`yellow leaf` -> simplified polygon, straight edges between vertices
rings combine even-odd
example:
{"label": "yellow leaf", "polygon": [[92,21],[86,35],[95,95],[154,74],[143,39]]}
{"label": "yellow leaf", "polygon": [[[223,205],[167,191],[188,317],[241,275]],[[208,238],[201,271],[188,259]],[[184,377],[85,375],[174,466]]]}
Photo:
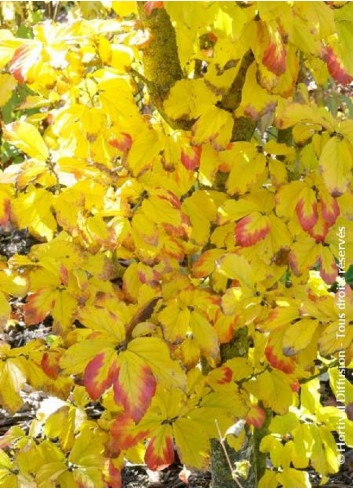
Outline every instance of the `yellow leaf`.
{"label": "yellow leaf", "polygon": [[243,256],[234,253],[232,254],[228,254],[219,259],[217,263],[217,269],[228,278],[239,280],[240,284],[250,289],[254,287],[256,275],[250,264],[248,262]]}
{"label": "yellow leaf", "polygon": [[172,428],[167,424],[161,425],[153,432],[152,437],[148,444],[145,456],[145,461],[150,469],[154,471],[158,470],[162,470],[174,462],[174,446],[172,436]]}
{"label": "yellow leaf", "polygon": [[69,457],[69,462],[76,465],[87,466],[87,469],[92,469],[96,468],[99,470],[104,461],[103,454],[103,439],[87,426],[79,434],[76,438]]}
{"label": "yellow leaf", "polygon": [[136,3],[135,1],[112,1],[112,8],[116,14],[123,17],[128,16],[137,12],[137,8]]}
{"label": "yellow leaf", "polygon": [[67,290],[60,290],[56,295],[54,307],[52,309],[51,314],[53,318],[55,327],[57,331],[63,332],[69,328],[70,328],[74,320],[74,315],[77,306],[77,302],[76,298],[72,296],[71,292]]}
{"label": "yellow leaf", "polygon": [[234,123],[232,115],[228,112],[217,107],[213,106],[205,111],[194,125],[192,130],[193,134],[193,143],[197,145],[204,144],[210,142],[215,149],[219,150],[224,149],[231,140],[233,127]]}
{"label": "yellow leaf", "polygon": [[196,261],[193,265],[192,272],[193,270],[193,276],[198,278],[202,278],[207,276],[214,272],[216,268],[217,264],[217,260],[223,255],[223,250],[216,249],[212,249],[204,252]]}
{"label": "yellow leaf", "polygon": [[23,43],[23,39],[19,39],[15,38],[10,30],[6,29],[2,29],[0,32],[0,68],[2,68],[10,61],[13,56],[16,49]]}
{"label": "yellow leaf", "polygon": [[126,117],[131,118],[137,114],[137,108],[133,100],[132,91],[126,78],[122,77],[111,77],[104,79],[105,72],[103,70],[99,73],[95,72],[95,77],[100,77],[103,79],[98,83],[97,87],[101,104],[104,111],[113,120],[118,120],[122,117]]}
{"label": "yellow leaf", "polygon": [[192,419],[180,418],[173,424],[173,429],[177,450],[182,463],[186,465],[190,468],[199,469],[206,469],[208,465],[209,443],[208,434],[201,427],[203,424]]}
{"label": "yellow leaf", "polygon": [[304,471],[300,471],[295,469],[289,468],[285,468],[282,472],[277,475],[278,482],[284,487],[289,488],[310,488],[311,486],[308,473]]}
{"label": "yellow leaf", "polygon": [[12,75],[6,73],[4,74],[0,74],[0,107],[3,107],[10,99],[14,90],[17,85],[17,81],[12,77]]}
{"label": "yellow leaf", "polygon": [[253,368],[251,362],[246,358],[239,357],[229,360],[222,365],[225,367],[229,367],[232,371],[232,380],[236,382],[250,376],[253,372]]}
{"label": "yellow leaf", "polygon": [[147,129],[142,131],[134,137],[132,146],[127,159],[128,164],[131,169],[134,176],[138,176],[144,171],[152,166],[154,160],[162,149],[157,133],[153,130]]}
{"label": "yellow leaf", "polygon": [[11,307],[8,300],[5,295],[1,292],[0,293],[0,332],[5,327],[10,315],[11,309]]}
{"label": "yellow leaf", "polygon": [[217,334],[215,329],[208,321],[203,315],[196,311],[192,311],[190,317],[190,326],[192,330],[193,334],[197,341],[203,354],[207,359],[210,365],[214,366],[218,363],[219,359],[219,344]]}
{"label": "yellow leaf", "polygon": [[166,343],[159,338],[147,337],[145,338],[137,338],[130,342],[129,345],[128,350],[134,353],[143,359],[150,366],[153,373],[159,381],[165,380],[168,386],[183,386],[185,381],[185,374],[178,363],[174,360],[171,359]]}
{"label": "yellow leaf", "polygon": [[264,453],[270,453],[271,461],[274,467],[279,468],[280,466],[284,467],[289,465],[291,460],[291,453],[288,453],[288,447],[290,448],[289,444],[283,445],[280,440],[272,435],[266,435],[261,441],[260,447],[260,451]]}
{"label": "yellow leaf", "polygon": [[156,380],[151,371],[150,367],[142,357],[132,352],[136,339],[129,344],[129,350],[123,352],[119,354],[117,362],[118,368],[118,374],[116,380],[114,380],[114,398],[117,405],[122,404],[127,412],[137,423],[145,413],[149,406],[156,389]]}
{"label": "yellow leaf", "polygon": [[317,328],[319,324],[318,320],[306,319],[305,318],[300,321],[290,325],[286,328],[285,333],[283,339],[283,350],[284,354],[288,356],[295,355],[306,348],[310,343]]}
{"label": "yellow leaf", "polygon": [[115,338],[117,343],[121,343],[125,338],[125,329],[123,321],[122,322],[123,311],[117,310],[117,315],[107,309],[98,307],[91,305],[87,305],[79,310],[79,319],[82,324],[94,331],[98,331],[107,335],[108,337]]}
{"label": "yellow leaf", "polygon": [[[226,152],[227,156],[226,161],[229,161],[230,169],[230,173],[226,183],[227,190],[229,194],[244,194],[248,191],[255,185],[259,185],[262,177],[265,175],[266,165],[266,159],[264,154],[259,154],[255,145],[248,143],[235,143],[232,149]],[[225,159],[223,155],[221,159]]]}
{"label": "yellow leaf", "polygon": [[345,139],[340,139],[336,136],[330,138],[322,150],[319,161],[319,167],[322,173],[325,184],[330,193],[335,196],[343,194],[348,187],[352,179],[353,155],[352,149]]}
{"label": "yellow leaf", "polygon": [[127,69],[131,64],[134,59],[134,53],[132,49],[126,46],[122,45],[111,45],[111,59],[109,63],[112,67],[121,73],[125,73]]}
{"label": "yellow leaf", "polygon": [[245,82],[242,89],[242,94],[241,103],[236,112],[237,117],[245,116],[257,120],[263,115],[275,108],[277,101],[277,97],[269,94],[266,90],[259,85],[256,78],[257,66],[255,61],[248,69],[246,76]]}
{"label": "yellow leaf", "polygon": [[319,255],[319,248],[317,243],[312,238],[303,236],[302,235],[301,239],[294,243],[291,250],[290,257],[290,264],[295,275],[299,276],[304,273],[308,269],[313,267],[317,260]]}
{"label": "yellow leaf", "polygon": [[225,196],[219,192],[209,191],[211,192],[198,190],[194,192],[191,196],[186,198],[183,203],[182,206],[183,211],[189,216],[192,226],[191,239],[195,241],[197,244],[202,245],[206,244],[209,238],[211,222],[216,218],[217,208],[223,201]]}
{"label": "yellow leaf", "polygon": [[217,97],[206,85],[202,79],[195,80],[183,80],[177,81],[171,89],[167,99],[165,100],[164,105],[166,113],[170,118],[175,119],[185,117],[191,119],[195,119],[207,111],[210,107],[214,105],[220,97]]}
{"label": "yellow leaf", "polygon": [[219,207],[218,212],[217,218],[218,224],[225,224],[232,221],[236,221],[250,214],[251,212],[260,210],[257,204],[243,199],[236,200],[230,199],[225,201],[223,205]]}
{"label": "yellow leaf", "polygon": [[171,304],[166,306],[159,314],[159,320],[162,324],[165,337],[169,341],[183,340],[189,327],[190,313],[189,309],[180,309],[176,303]]}
{"label": "yellow leaf", "polygon": [[276,416],[272,419],[270,424],[269,429],[272,433],[277,433],[283,436],[290,433],[300,424],[297,416],[292,412],[290,412],[282,416]]}
{"label": "yellow leaf", "polygon": [[71,449],[74,442],[75,422],[76,408],[73,406],[64,405],[58,409],[52,414],[48,418],[45,424],[45,433],[48,438],[54,438],[58,437],[61,447],[65,452]]}
{"label": "yellow leaf", "polygon": [[96,339],[84,340],[71,346],[60,359],[60,365],[66,374],[75,374],[82,373],[91,359],[99,353],[103,353],[108,350],[110,350],[114,347],[114,343],[109,342],[106,338],[102,339]]}
{"label": "yellow leaf", "polygon": [[14,296],[19,297],[23,296],[27,293],[28,289],[28,283],[26,278],[22,276],[15,273],[12,273],[8,270],[2,271],[0,273],[0,291],[10,294]]}
{"label": "yellow leaf", "polygon": [[295,468],[305,468],[309,465],[309,460],[313,443],[311,436],[310,427],[305,424],[299,423],[296,428],[292,432],[294,439],[295,447],[295,451],[293,459],[293,464]]}
{"label": "yellow leaf", "polygon": [[278,108],[276,120],[278,128],[286,128],[292,126],[298,123],[302,124],[304,123],[308,126],[309,124],[313,126],[316,125],[321,126],[327,129],[332,129],[334,124],[334,120],[330,113],[326,110],[309,104],[290,103],[286,105]]}
{"label": "yellow leaf", "polygon": [[105,119],[103,114],[98,108],[94,107],[90,108],[84,106],[82,112],[80,115],[80,122],[83,128],[87,132],[87,137],[90,141],[96,138],[100,130],[102,130]]}
{"label": "yellow leaf", "polygon": [[142,205],[142,209],[145,215],[152,218],[157,224],[167,224],[176,227],[180,226],[182,223],[182,216],[178,199],[173,199],[173,195],[169,191],[159,190],[160,191],[153,192],[151,196],[143,201]]}
{"label": "yellow leaf", "polygon": [[[1,381],[0,396],[0,404],[11,413],[15,413],[22,405],[22,399],[20,395],[20,392],[26,380],[24,373],[16,359],[10,359],[12,358],[0,362],[0,377]],[[0,348],[0,357],[2,352]]]}
{"label": "yellow leaf", "polygon": [[265,406],[280,414],[285,414],[292,403],[293,392],[290,386],[291,381],[289,376],[283,372],[275,369],[270,372],[266,371],[257,377],[256,380],[245,383],[244,386],[250,393],[263,402]]}
{"label": "yellow leaf", "polygon": [[26,122],[17,121],[6,125],[4,128],[4,136],[6,140],[13,144],[29,156],[42,161],[46,161],[49,156],[49,151],[41,135],[36,127]]}
{"label": "yellow leaf", "polygon": [[28,227],[31,233],[38,237],[47,239],[48,241],[52,239],[57,227],[56,222],[51,211],[51,205],[54,198],[52,194],[46,190],[29,186],[27,193],[20,194],[12,203],[12,211],[13,217],[19,228],[22,229]]}
{"label": "yellow leaf", "polygon": [[264,475],[261,478],[258,484],[259,489],[260,488],[276,488],[278,484],[277,481],[277,473],[271,470],[266,470]]}
{"label": "yellow leaf", "polygon": [[55,286],[49,286],[38,289],[35,293],[28,295],[26,300],[26,304],[24,306],[24,316],[26,325],[32,325],[37,324],[42,321],[48,316],[55,304],[55,300],[59,293]]}

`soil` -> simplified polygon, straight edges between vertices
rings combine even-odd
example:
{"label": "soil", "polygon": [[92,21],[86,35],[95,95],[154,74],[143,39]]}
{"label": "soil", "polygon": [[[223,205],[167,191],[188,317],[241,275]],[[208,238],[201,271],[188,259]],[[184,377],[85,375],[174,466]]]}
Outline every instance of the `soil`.
{"label": "soil", "polygon": [[0,255],[7,257],[5,258],[9,258],[15,254],[26,254],[30,251],[31,246],[38,243],[36,239],[29,235],[27,230],[5,229],[0,225]]}
{"label": "soil", "polygon": [[173,465],[164,470],[159,473],[150,471],[143,466],[126,466],[122,472],[123,487],[134,488],[140,487],[151,488],[185,488],[189,487],[194,488],[200,487],[210,488],[211,476],[210,472],[193,472],[188,476],[188,485],[179,478],[179,474],[183,469],[182,465],[174,464]]}

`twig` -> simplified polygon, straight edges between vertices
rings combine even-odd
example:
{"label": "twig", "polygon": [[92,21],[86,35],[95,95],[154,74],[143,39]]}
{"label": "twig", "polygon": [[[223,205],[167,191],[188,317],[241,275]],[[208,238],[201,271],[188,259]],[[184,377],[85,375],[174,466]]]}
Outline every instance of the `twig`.
{"label": "twig", "polygon": [[231,461],[225,445],[224,442],[217,419],[215,419],[215,422],[217,429],[220,443],[224,452],[229,468],[231,472],[231,475],[234,481],[235,481],[239,488],[243,488],[242,484],[241,483],[235,473],[235,471],[232,466],[232,462]]}
{"label": "twig", "polygon": [[150,84],[149,80],[142,74],[137,70],[131,67],[130,69],[130,73],[138,78],[148,87]]}
{"label": "twig", "polygon": [[330,369],[338,366],[338,360],[336,360],[332,362],[328,364],[327,364],[319,370],[319,372],[308,378],[300,379],[299,378],[299,383],[302,384],[303,384],[307,383],[316,378],[329,371]]}
{"label": "twig", "polygon": [[57,0],[55,7],[53,15],[53,20],[56,21],[59,11],[60,3],[62,2],[58,1]]}

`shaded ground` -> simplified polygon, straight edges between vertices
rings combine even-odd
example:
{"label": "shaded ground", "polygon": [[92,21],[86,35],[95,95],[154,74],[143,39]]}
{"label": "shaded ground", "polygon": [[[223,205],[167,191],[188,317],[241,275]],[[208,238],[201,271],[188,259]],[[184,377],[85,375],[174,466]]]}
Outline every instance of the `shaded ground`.
{"label": "shaded ground", "polygon": [[15,254],[27,254],[29,251],[32,245],[39,243],[36,239],[29,235],[28,231],[22,230],[14,230],[16,229],[7,230],[0,226],[0,254],[8,258]]}
{"label": "shaded ground", "polygon": [[153,488],[184,488],[189,487],[193,488],[202,487],[210,487],[211,475],[209,472],[192,472],[188,479],[188,484],[181,481],[179,477],[179,474],[183,467],[177,464],[176,463],[159,473],[149,471],[143,466],[128,466],[124,468],[122,476],[123,482],[123,487],[135,488],[140,487]]}

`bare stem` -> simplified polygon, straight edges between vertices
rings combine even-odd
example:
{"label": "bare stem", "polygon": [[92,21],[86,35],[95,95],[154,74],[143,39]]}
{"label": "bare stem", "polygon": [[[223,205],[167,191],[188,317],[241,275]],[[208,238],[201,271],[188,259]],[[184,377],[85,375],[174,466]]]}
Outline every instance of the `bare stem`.
{"label": "bare stem", "polygon": [[233,479],[238,486],[240,488],[244,488],[243,487],[241,483],[235,473],[235,470],[233,469],[231,461],[225,445],[224,442],[217,419],[215,419],[215,422],[219,438],[219,441],[221,445],[223,450]]}

